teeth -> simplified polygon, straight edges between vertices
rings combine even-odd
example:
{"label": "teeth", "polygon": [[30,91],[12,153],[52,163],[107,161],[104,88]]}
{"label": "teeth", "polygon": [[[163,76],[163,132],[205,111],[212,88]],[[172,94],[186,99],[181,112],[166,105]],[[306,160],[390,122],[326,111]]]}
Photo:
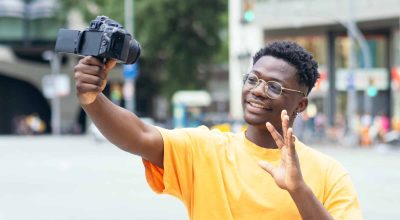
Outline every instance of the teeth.
{"label": "teeth", "polygon": [[260,108],[264,108],[264,106],[259,104],[250,102],[250,106],[251,105],[254,107]]}

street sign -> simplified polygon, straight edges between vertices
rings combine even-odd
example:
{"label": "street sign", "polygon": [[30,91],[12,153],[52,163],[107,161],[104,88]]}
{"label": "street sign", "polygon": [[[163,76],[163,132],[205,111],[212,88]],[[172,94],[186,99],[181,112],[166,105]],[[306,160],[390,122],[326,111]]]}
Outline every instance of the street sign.
{"label": "street sign", "polygon": [[45,75],[42,79],[42,87],[43,93],[45,97],[51,99],[51,98],[67,96],[70,94],[70,80],[67,74],[48,74],[50,75]]}
{"label": "street sign", "polygon": [[347,90],[354,90],[355,88],[355,76],[354,72],[349,72],[348,76],[347,77]]}
{"label": "street sign", "polygon": [[137,62],[133,64],[127,64],[123,66],[123,75],[124,79],[132,79],[132,80],[136,79],[137,76],[139,72],[139,65]]}
{"label": "street sign", "polygon": [[389,87],[389,82],[388,78],[389,74],[387,68],[372,68],[368,69],[354,69],[352,73],[350,69],[338,69],[336,75],[336,89],[340,91],[345,91],[350,89],[366,91],[370,85],[371,79],[374,83],[374,85],[378,91],[387,90]]}
{"label": "street sign", "polygon": [[135,90],[133,82],[134,81],[129,80],[125,81],[125,82],[123,86],[123,91],[124,99],[131,99],[135,96],[134,95]]}

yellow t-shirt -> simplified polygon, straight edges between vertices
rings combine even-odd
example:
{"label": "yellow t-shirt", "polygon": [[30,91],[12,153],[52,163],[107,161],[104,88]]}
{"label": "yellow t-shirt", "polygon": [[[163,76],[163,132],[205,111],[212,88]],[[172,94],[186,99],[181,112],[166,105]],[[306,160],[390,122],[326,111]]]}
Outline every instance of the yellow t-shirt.
{"label": "yellow t-shirt", "polygon": [[[211,220],[216,219],[220,220],[243,219],[249,220],[266,219],[302,219],[295,204],[287,191],[280,189],[269,174],[258,166],[258,160],[265,160],[277,165],[280,159],[280,150],[263,148],[256,145],[245,138],[244,132],[236,134],[211,130],[202,126],[197,128],[192,128],[169,130],[159,128],[164,142],[164,170],[144,159],[147,182],[156,193],[167,193],[180,199],[186,207],[191,220]],[[335,219],[357,220],[362,218],[357,196],[348,174],[337,161],[306,146],[302,142],[296,141],[296,147],[304,180],[318,199]]]}

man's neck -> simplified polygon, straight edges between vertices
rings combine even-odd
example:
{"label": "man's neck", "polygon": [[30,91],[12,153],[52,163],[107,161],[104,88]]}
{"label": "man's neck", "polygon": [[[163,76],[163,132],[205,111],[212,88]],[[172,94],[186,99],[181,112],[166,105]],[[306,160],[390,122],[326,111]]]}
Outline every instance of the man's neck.
{"label": "man's neck", "polygon": [[271,148],[269,149],[277,148],[277,146],[273,138],[269,132],[266,127],[262,128],[249,125],[245,133],[246,138],[250,141],[259,146],[265,148]]}

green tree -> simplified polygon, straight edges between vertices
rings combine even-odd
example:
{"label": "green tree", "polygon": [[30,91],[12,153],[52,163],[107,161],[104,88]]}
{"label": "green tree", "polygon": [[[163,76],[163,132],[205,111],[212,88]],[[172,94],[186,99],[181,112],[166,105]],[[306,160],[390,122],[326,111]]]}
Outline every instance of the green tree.
{"label": "green tree", "polygon": [[[152,92],[156,92],[169,97],[177,90],[186,89],[204,89],[210,72],[208,67],[217,63],[226,63],[228,58],[227,33],[227,0],[134,0],[135,31],[134,36],[140,43],[142,47],[142,53],[140,62],[141,76],[153,83]],[[104,14],[123,24],[124,13],[124,5],[122,0],[61,0],[63,11],[67,11],[75,7],[81,11],[88,22],[97,15]]]}
{"label": "green tree", "polygon": [[227,0],[171,0],[167,1],[153,0],[142,0],[137,2],[136,19],[137,38],[143,46],[144,58],[149,61],[151,69],[159,80],[163,94],[171,95],[175,91],[179,89],[195,89],[204,88],[207,77],[207,67],[211,64],[216,62],[216,59],[221,52],[223,41],[228,39],[222,39],[221,35],[226,29]]}

